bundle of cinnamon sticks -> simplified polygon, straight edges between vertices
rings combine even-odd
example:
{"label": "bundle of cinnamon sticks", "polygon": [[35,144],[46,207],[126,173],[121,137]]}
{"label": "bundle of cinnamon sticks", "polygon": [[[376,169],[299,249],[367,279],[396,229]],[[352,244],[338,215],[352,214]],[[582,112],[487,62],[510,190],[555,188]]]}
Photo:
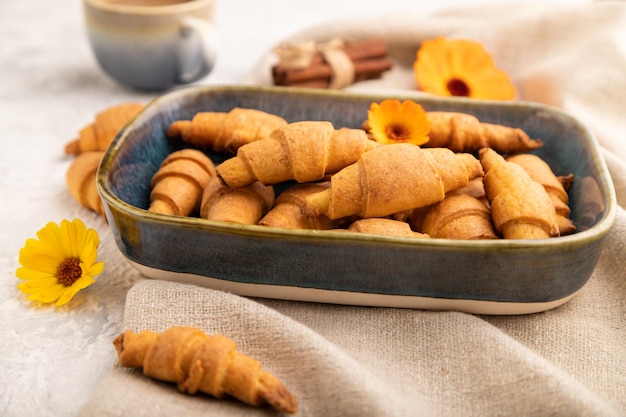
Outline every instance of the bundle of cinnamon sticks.
{"label": "bundle of cinnamon sticks", "polygon": [[[380,78],[384,72],[392,68],[392,61],[387,57],[388,47],[385,40],[378,38],[357,41],[344,43],[341,48],[353,65],[353,82]],[[333,68],[321,52],[315,52],[308,66],[304,68],[293,68],[280,62],[271,68],[274,84],[278,86],[286,86],[316,88],[329,88],[333,74]]]}

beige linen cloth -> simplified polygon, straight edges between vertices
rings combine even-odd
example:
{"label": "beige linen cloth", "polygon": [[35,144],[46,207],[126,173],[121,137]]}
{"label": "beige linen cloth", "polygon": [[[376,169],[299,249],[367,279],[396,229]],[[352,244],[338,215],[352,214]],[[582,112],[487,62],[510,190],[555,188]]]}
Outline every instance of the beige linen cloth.
{"label": "beige linen cloth", "polygon": [[[430,16],[400,14],[368,20],[333,22],[301,32],[291,40],[325,40],[337,36],[360,38],[381,35],[388,41],[398,65],[381,80],[354,85],[352,89],[414,88],[410,67],[419,41],[439,35],[479,40],[516,82],[522,99],[551,104],[569,111],[592,129],[600,141],[616,187],[619,204],[616,223],[607,238],[606,247],[589,282],[571,301],[553,310],[528,316],[480,316],[461,313],[313,304],[275,300],[250,299],[189,285],[142,279],[128,292],[124,326],[134,330],[150,329],[161,331],[172,325],[195,325],[210,333],[218,332],[232,337],[242,351],[260,360],[265,368],[276,374],[298,396],[300,416],[481,416],[626,416],[626,153],[626,2],[605,1],[567,7],[517,6],[495,8],[475,6]],[[86,416],[224,416],[277,415],[270,408],[253,408],[231,400],[218,401],[206,396],[187,396],[178,393],[173,385],[151,381],[134,370],[127,370],[114,366],[81,415]],[[251,73],[246,83],[268,83],[272,52],[268,54]]]}

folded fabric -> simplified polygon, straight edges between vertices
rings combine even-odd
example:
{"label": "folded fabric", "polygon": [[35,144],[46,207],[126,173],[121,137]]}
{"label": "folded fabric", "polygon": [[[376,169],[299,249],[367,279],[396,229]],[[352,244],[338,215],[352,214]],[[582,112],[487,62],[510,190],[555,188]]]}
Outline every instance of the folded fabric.
{"label": "folded fabric", "polygon": [[[503,3],[456,8],[432,15],[422,15],[417,11],[367,19],[331,21],[325,24],[304,30],[287,40],[295,43],[310,40],[322,42],[332,38],[357,39],[381,37],[389,44],[389,56],[397,65],[380,79],[356,83],[345,90],[398,89],[417,91],[412,66],[418,47],[423,40],[444,36],[451,38],[463,38],[478,41],[492,54],[497,65],[508,73],[516,85],[520,99],[552,105],[572,112],[583,122],[593,127],[605,147],[626,161],[626,147],[620,135],[626,128],[626,120],[620,117],[620,109],[626,108],[626,95],[617,93],[626,90],[624,38],[624,24],[626,5],[620,1],[601,1],[570,6],[543,5],[539,3],[511,4]],[[248,84],[272,85],[271,67],[277,60],[277,56],[269,50],[253,70],[241,82]]]}
{"label": "folded fabric", "polygon": [[[161,331],[173,325],[197,326],[209,333],[222,333],[236,340],[239,350],[258,359],[293,391],[300,403],[298,416],[325,416],[620,416],[626,415],[626,211],[626,143],[622,133],[626,130],[626,41],[623,36],[626,19],[626,3],[607,1],[565,7],[534,5],[474,6],[429,16],[404,14],[361,20],[333,22],[303,31],[289,40],[324,40],[335,37],[383,37],[390,44],[390,54],[397,64],[384,78],[355,84],[350,90],[415,89],[411,67],[420,41],[440,35],[479,40],[515,81],[521,98],[560,107],[581,120],[597,135],[606,157],[620,202],[614,227],[608,236],[603,254],[588,284],[570,301],[555,310],[527,316],[479,316],[453,312],[434,312],[403,309],[357,307],[246,298],[220,291],[164,281],[141,280],[128,292],[124,326],[129,329]],[[111,345],[112,370],[82,412],[82,416],[228,416],[276,414],[269,408],[253,408],[232,400],[217,400],[205,395],[189,396],[178,393],[174,385],[152,381],[138,371],[119,368]],[[269,50],[243,83],[271,84],[269,72],[274,56]]]}
{"label": "folded fabric", "polygon": [[[293,391],[300,403],[299,415],[350,416],[521,415],[618,416],[620,381],[624,370],[604,368],[613,361],[611,347],[618,348],[623,342],[620,335],[595,326],[601,322],[610,327],[621,325],[621,317],[589,313],[594,294],[604,296],[617,284],[609,277],[597,276],[589,289],[562,308],[543,314],[526,317],[478,317],[461,313],[324,305],[271,300],[253,300],[215,290],[166,281],[142,280],[128,293],[124,327],[136,331],[147,329],[161,331],[173,325],[197,326],[208,333],[223,333],[238,342],[238,349],[258,359]],[[138,371],[116,367],[107,377],[81,415],[86,416],[172,416],[184,410],[185,415],[264,415],[272,412],[266,408],[257,409],[229,400],[217,400],[203,395],[189,396],[178,393],[174,385],[152,381]]]}

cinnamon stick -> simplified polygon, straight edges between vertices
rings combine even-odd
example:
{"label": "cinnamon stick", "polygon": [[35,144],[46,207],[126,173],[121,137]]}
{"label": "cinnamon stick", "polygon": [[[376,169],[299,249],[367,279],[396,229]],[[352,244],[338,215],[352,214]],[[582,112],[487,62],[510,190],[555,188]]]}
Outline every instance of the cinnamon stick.
{"label": "cinnamon stick", "polygon": [[[312,65],[306,68],[283,71],[273,71],[273,76],[275,85],[288,86],[297,83],[301,83],[306,81],[319,80],[330,80],[332,73],[332,69],[330,65],[324,62]],[[383,72],[390,69],[393,64],[391,60],[387,58],[376,58],[374,59],[364,59],[353,61],[354,69],[354,80],[361,80],[371,75],[379,75]]]}
{"label": "cinnamon stick", "polygon": [[364,59],[379,57],[385,57],[388,53],[388,48],[387,44],[384,40],[377,38],[358,41],[356,41],[346,44],[343,49],[347,56],[354,61]]}
{"label": "cinnamon stick", "polygon": [[[291,87],[314,88],[329,88],[331,82],[330,78],[319,78],[321,79],[304,80],[306,81],[296,82],[291,83],[287,86]],[[377,73],[371,73],[363,74],[357,78],[354,79],[354,82],[364,81],[367,80],[381,78],[382,72]]]}
{"label": "cinnamon stick", "polygon": [[[342,49],[353,62],[354,68],[354,82],[367,79],[380,78],[384,72],[392,68],[393,62],[386,57],[388,50],[388,46],[384,40],[377,38],[348,43]],[[272,68],[272,74],[275,85],[284,86],[303,86],[317,88],[325,88],[329,86],[333,68],[324,60],[322,53],[315,53],[308,68],[295,69],[286,67],[279,63]]]}

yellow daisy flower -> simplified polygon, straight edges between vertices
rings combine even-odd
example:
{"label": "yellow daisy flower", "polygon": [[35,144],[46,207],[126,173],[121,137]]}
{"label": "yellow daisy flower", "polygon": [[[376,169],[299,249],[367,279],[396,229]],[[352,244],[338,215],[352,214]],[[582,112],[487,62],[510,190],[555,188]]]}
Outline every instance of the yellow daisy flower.
{"label": "yellow daisy flower", "polygon": [[366,124],[368,132],[373,139],[379,143],[386,144],[404,142],[420,145],[426,143],[429,139],[428,134],[430,130],[430,124],[426,113],[422,106],[410,100],[402,102],[396,99],[385,99],[380,104],[372,103],[368,112],[368,118]]}
{"label": "yellow daisy flower", "polygon": [[496,67],[493,59],[480,43],[468,40],[448,40],[442,36],[436,39],[424,41],[416,53],[416,59],[413,66],[415,80],[419,89],[429,93],[441,96],[460,96],[479,99],[504,100],[513,100],[516,96],[516,90],[506,72]]}
{"label": "yellow daisy flower", "polygon": [[25,281],[17,285],[18,289],[24,293],[29,295],[28,299],[61,306],[69,302],[77,292],[95,282],[93,277],[99,275],[103,271],[104,262],[96,262],[99,243],[99,236],[94,229],[87,229],[84,223],[77,218],[71,221],[63,220],[59,225],[51,221],[37,233],[37,239],[28,239],[19,254],[19,262],[21,266],[16,272],[16,277]]}

